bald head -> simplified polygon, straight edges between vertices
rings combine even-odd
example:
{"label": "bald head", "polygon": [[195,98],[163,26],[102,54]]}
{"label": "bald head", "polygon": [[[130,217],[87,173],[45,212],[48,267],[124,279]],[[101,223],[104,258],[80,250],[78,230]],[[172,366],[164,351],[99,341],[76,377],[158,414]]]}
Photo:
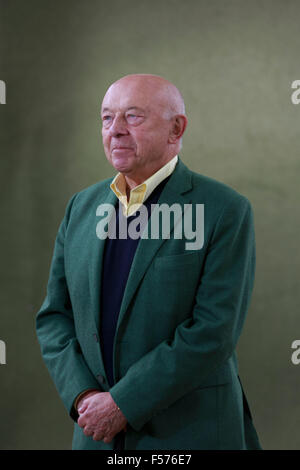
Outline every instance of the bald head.
{"label": "bald head", "polygon": [[111,164],[119,171],[124,173],[128,178],[134,177],[136,181],[143,181],[166,163],[178,153],[181,147],[181,139],[187,123],[183,98],[176,86],[169,81],[157,75],[145,74],[132,74],[120,78],[109,87],[103,99],[101,111],[103,124],[102,129],[103,142],[106,155]]}
{"label": "bald head", "polygon": [[157,75],[149,74],[131,74],[121,78],[115,82],[109,87],[108,92],[113,86],[123,85],[130,87],[134,87],[141,90],[141,92],[150,96],[152,100],[157,100],[157,103],[167,112],[169,116],[176,114],[185,114],[185,107],[183,98],[177,87],[172,83],[164,78]]}

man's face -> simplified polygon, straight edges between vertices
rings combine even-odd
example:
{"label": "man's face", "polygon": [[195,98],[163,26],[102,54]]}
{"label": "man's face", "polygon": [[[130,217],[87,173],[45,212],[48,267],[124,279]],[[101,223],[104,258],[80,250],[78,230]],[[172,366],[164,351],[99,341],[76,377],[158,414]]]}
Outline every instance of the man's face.
{"label": "man's face", "polygon": [[167,111],[165,103],[161,94],[157,88],[157,84],[152,84],[131,78],[122,80],[112,85],[107,92],[103,100],[101,113],[102,121],[102,134],[105,153],[108,160],[115,169],[130,177],[147,175],[159,168],[165,163],[169,146],[168,142],[171,126],[171,120],[166,118]]}

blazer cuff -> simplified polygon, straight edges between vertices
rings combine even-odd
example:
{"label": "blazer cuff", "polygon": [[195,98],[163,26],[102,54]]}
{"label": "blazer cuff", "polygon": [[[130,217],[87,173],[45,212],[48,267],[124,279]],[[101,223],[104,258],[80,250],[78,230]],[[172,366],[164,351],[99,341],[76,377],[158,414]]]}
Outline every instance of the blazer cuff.
{"label": "blazer cuff", "polygon": [[77,396],[74,401],[73,406],[77,412],[77,407],[80,400],[84,395],[92,391],[98,391],[100,392],[101,390],[93,388],[88,388],[90,389],[87,389],[82,392],[78,395]]}

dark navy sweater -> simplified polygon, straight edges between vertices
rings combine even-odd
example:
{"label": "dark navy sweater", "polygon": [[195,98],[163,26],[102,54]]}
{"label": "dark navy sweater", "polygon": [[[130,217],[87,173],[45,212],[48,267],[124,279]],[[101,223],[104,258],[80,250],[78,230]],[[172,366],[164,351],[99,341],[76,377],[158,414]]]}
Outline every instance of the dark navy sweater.
{"label": "dark navy sweater", "polygon": [[[113,346],[115,333],[122,300],[133,259],[140,239],[131,239],[128,234],[126,239],[122,239],[118,238],[120,217],[124,217],[122,213],[120,215],[121,205],[118,203],[116,214],[116,239],[106,238],[103,259],[101,291],[101,307],[100,330],[100,341],[105,370],[110,387],[114,385],[113,370]],[[164,187],[171,175],[161,182],[153,191],[143,204],[147,209],[149,218],[152,204],[156,204]],[[139,211],[127,218],[127,227],[133,219],[139,216]]]}

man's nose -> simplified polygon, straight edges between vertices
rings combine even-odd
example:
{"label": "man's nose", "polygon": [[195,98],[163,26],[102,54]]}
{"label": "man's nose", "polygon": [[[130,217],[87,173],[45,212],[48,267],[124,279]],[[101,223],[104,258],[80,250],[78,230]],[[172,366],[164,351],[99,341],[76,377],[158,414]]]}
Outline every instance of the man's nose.
{"label": "man's nose", "polygon": [[112,137],[115,137],[119,135],[124,135],[128,133],[128,132],[125,119],[121,116],[115,116],[115,117],[109,129],[109,132]]}

